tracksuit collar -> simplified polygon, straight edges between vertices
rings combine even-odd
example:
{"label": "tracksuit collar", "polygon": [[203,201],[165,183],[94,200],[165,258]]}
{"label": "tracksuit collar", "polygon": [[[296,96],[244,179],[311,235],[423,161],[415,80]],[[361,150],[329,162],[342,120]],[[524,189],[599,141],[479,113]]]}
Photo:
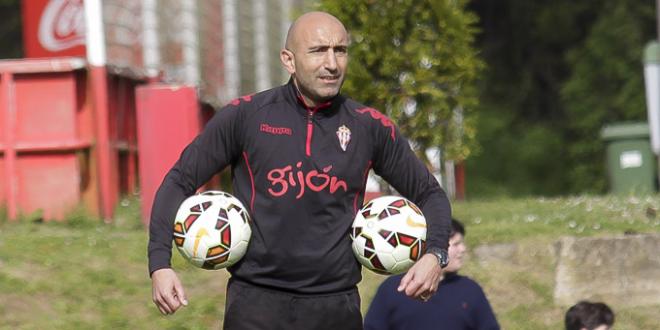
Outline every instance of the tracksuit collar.
{"label": "tracksuit collar", "polygon": [[315,107],[310,107],[305,103],[301,93],[295,84],[292,76],[287,83],[288,95],[301,107],[295,107],[303,111],[303,114],[307,115],[310,112],[322,114],[329,115],[334,112],[333,110],[337,109],[339,104],[341,104],[344,98],[340,93],[328,101],[318,105]]}

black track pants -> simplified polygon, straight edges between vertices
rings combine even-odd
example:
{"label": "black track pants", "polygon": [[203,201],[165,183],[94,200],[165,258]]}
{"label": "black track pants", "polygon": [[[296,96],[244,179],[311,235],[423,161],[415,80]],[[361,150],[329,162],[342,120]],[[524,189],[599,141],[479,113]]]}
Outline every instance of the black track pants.
{"label": "black track pants", "polygon": [[362,318],[360,310],[360,299],[357,289],[342,293],[317,295],[298,295],[255,286],[234,280],[230,280],[228,284],[224,323],[224,330],[325,330],[354,330],[362,329]]}

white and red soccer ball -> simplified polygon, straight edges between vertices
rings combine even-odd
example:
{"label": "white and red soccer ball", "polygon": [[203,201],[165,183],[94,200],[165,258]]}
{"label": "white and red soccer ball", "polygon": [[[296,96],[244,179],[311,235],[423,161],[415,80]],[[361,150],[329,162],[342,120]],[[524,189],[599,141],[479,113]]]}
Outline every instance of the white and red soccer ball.
{"label": "white and red soccer ball", "polygon": [[220,191],[206,191],[206,192],[188,197],[180,206],[174,220],[174,244],[183,257],[195,266],[206,269],[219,269],[231,266],[244,256],[251,236],[250,217],[246,209],[238,199],[227,193]]}
{"label": "white and red soccer ball", "polygon": [[362,265],[379,274],[397,274],[407,271],[424,253],[426,245],[426,221],[420,209],[413,203],[405,198],[398,196],[381,196],[370,201],[356,214],[353,224],[351,234],[353,251],[358,260]]}

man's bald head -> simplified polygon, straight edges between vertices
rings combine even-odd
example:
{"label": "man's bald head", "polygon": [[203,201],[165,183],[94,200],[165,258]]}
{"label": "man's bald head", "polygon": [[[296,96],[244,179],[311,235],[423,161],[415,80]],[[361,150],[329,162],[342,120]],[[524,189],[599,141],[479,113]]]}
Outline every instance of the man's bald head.
{"label": "man's bald head", "polygon": [[347,36],[348,34],[342,22],[334,16],[325,12],[317,11],[309,12],[302,15],[293,22],[288,31],[285,44],[285,48],[291,50],[295,50],[299,45],[303,33],[319,28],[333,26],[333,25],[341,27],[341,28]]}
{"label": "man's bald head", "polygon": [[289,30],[286,41],[285,48],[280,51],[280,59],[284,67],[290,74],[304,101],[307,106],[315,106],[329,100],[338,95],[344,80],[348,61],[348,54],[349,36],[344,26],[336,17],[324,12],[310,12],[299,17],[292,25]]}

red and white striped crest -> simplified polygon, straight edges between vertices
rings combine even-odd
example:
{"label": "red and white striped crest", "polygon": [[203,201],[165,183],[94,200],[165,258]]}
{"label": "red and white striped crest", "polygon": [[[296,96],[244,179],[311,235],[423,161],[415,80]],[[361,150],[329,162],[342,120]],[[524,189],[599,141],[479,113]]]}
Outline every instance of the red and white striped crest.
{"label": "red and white striped crest", "polygon": [[351,132],[349,128],[344,125],[340,126],[342,127],[339,127],[336,133],[341,147],[343,151],[346,151],[348,145],[351,139]]}

